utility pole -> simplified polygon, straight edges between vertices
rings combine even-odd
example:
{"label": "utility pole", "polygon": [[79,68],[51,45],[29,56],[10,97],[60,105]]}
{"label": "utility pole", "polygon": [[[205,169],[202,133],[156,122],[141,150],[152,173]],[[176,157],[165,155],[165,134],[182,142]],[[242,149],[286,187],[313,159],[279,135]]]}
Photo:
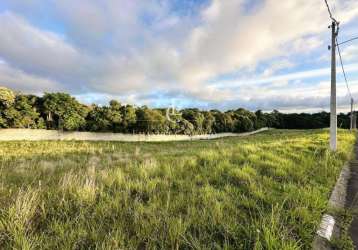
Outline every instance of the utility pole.
{"label": "utility pole", "polygon": [[332,151],[336,151],[337,149],[337,121],[336,100],[336,41],[338,24],[334,21],[332,21],[331,30],[332,28],[332,38],[331,53],[332,51],[331,58],[331,89],[330,110],[330,147]]}
{"label": "utility pole", "polygon": [[350,129],[352,132],[353,128],[353,117],[354,117],[353,113],[353,109],[354,101],[352,97],[351,99],[351,106],[350,121]]}

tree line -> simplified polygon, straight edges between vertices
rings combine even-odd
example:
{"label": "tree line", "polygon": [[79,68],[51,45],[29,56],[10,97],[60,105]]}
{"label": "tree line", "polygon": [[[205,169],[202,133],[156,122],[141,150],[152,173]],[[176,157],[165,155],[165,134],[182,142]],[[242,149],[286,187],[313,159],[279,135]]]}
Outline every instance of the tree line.
{"label": "tree line", "polygon": [[[111,132],[120,133],[176,134],[192,135],[197,134],[207,134],[227,132],[246,132],[265,127],[288,129],[306,129],[323,128],[329,126],[329,113],[323,112],[312,114],[303,113],[299,114],[284,114],[275,110],[269,113],[260,111],[251,112],[242,108],[223,112],[218,110],[203,111],[195,108],[189,108],[168,113],[167,109],[154,109],[144,106],[123,105],[115,100],[111,100],[108,105],[102,106],[94,104],[88,105],[81,104],[73,97],[65,93],[45,93],[42,97],[17,93],[5,87],[0,87],[0,128],[21,128],[46,129],[72,131]],[[342,128],[349,128],[350,121],[349,114],[338,114],[338,125]]]}

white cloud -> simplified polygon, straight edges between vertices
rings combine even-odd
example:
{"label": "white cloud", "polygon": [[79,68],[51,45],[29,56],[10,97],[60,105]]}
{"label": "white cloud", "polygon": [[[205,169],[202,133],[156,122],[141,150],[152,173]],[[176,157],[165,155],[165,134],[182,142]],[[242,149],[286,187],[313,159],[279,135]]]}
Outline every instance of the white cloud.
{"label": "white cloud", "polygon": [[342,58],[344,59],[344,63],[355,62],[357,62],[358,60],[358,45],[356,44],[351,44],[347,47],[343,47],[343,44],[341,49],[342,51]]}
{"label": "white cloud", "polygon": [[[276,82],[269,84],[257,86],[253,85],[247,85],[237,88],[234,95],[226,102],[219,106],[224,109],[234,106],[235,107],[243,107],[255,110],[259,109],[266,110],[278,109],[288,112],[298,112],[323,110],[328,111],[329,109],[330,91],[330,82],[328,81],[319,82],[317,86],[304,81],[295,83],[289,80],[287,85],[277,86]],[[337,99],[338,109],[341,110],[349,106],[350,99],[344,82],[337,82]],[[358,97],[358,80],[351,81],[351,90],[352,94],[355,98]]]}
{"label": "white cloud", "polygon": [[284,69],[288,69],[294,67],[295,64],[287,59],[281,59],[283,60],[278,60],[274,62],[268,67],[264,70],[263,75],[264,77],[268,77],[272,75],[278,71]]}
{"label": "white cloud", "polygon": [[41,93],[47,91],[47,92],[54,91],[59,91],[63,90],[62,86],[58,83],[52,80],[37,76],[26,73],[21,70],[13,68],[9,65],[3,62],[0,65],[0,86],[5,86],[17,90],[26,91],[24,92]]}
{"label": "white cloud", "polygon": [[[244,79],[224,81],[220,81],[214,84],[215,86],[225,88],[238,86],[245,85],[255,85],[274,82],[281,81],[302,80],[304,79],[315,78],[323,76],[328,76],[332,73],[330,68],[321,68],[319,69],[309,70],[286,74],[277,75],[273,76],[254,79]],[[346,73],[353,72],[358,72],[358,64],[349,64],[345,66]]]}
{"label": "white cloud", "polygon": [[[212,79],[244,69],[250,69],[254,80],[244,81],[250,86],[261,88],[262,83],[271,82],[273,89],[284,88],[295,80],[328,75],[325,69],[274,76],[277,72],[287,68],[294,69],[296,56],[304,54],[308,55],[323,45],[322,38],[327,32],[327,10],[321,0],[303,0],[289,1],[267,0],[257,6],[248,15],[245,6],[251,2],[247,0],[213,0],[195,16],[182,16],[171,9],[171,2],[167,0],[130,0],[117,0],[93,1],[87,0],[46,2],[57,16],[53,18],[65,27],[62,35],[38,27],[28,20],[28,12],[39,13],[39,7],[45,1],[35,0],[30,2],[12,1],[13,9],[0,14],[0,31],[7,36],[0,36],[0,56],[13,71],[36,79],[46,79],[49,83],[40,82],[45,86],[53,85],[55,89],[62,89],[80,95],[88,93],[96,93],[104,95],[127,96],[132,98],[155,92],[170,96],[176,95],[207,102],[217,103],[237,97],[229,87],[238,81],[219,82],[221,89],[207,83]],[[334,10],[338,17],[348,23],[358,16],[358,2],[354,0],[339,0]],[[264,78],[257,79],[256,66],[263,62],[271,66],[264,73]],[[40,88],[30,83],[25,90]],[[349,61],[349,54],[355,53],[352,47],[352,52],[345,50],[346,56]],[[269,63],[270,59],[285,58],[277,62]],[[10,85],[6,77],[4,84]],[[245,99],[249,98],[245,91]],[[20,89],[24,86],[17,84]]]}
{"label": "white cloud", "polygon": [[72,84],[71,77],[79,79],[82,70],[86,67],[87,62],[87,58],[81,54],[78,50],[69,44],[60,36],[52,32],[43,31],[32,26],[22,18],[9,12],[0,14],[0,32],[7,35],[0,36],[0,55],[2,59],[12,66],[32,75],[37,75],[46,78],[52,78],[62,82],[71,81],[67,84]]}

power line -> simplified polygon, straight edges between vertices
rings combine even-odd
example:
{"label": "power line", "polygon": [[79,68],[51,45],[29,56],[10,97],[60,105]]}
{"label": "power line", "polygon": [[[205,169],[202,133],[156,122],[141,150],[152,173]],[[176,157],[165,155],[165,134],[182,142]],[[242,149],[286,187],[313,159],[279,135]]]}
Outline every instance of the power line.
{"label": "power line", "polygon": [[358,38],[358,37],[356,37],[351,39],[350,39],[346,41],[342,42],[338,44],[337,45],[337,46],[340,45],[350,42],[354,40],[357,40]]}
{"label": "power line", "polygon": [[328,10],[329,15],[332,21],[334,21],[335,23],[339,23],[338,22],[333,16],[328,3],[327,0],[325,0],[326,5]]}
{"label": "power line", "polygon": [[338,49],[339,59],[340,57],[340,62],[346,85],[348,93],[351,99],[352,102],[353,100],[353,99],[349,86],[345,70],[339,45],[341,45],[352,41],[358,39],[358,37],[353,38],[348,40],[341,43],[338,43],[338,39],[337,38],[339,30],[339,23],[333,16],[329,5],[327,1],[328,0],[325,0],[325,3],[330,17],[333,22],[337,24],[337,29],[335,41],[336,41],[336,45]]}
{"label": "power line", "polygon": [[338,50],[339,57],[340,59],[340,62],[342,70],[344,76],[345,82],[347,89],[347,90],[349,94],[351,99],[353,99],[349,86],[346,74],[344,67],[344,66],[341,54],[340,48],[338,43],[338,39],[336,37],[336,41]]}

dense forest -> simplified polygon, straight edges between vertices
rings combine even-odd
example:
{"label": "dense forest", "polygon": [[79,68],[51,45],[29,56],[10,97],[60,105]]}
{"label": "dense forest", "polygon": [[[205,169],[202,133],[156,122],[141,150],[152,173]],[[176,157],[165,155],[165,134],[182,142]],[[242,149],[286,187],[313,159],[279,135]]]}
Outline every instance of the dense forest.
{"label": "dense forest", "polygon": [[[241,108],[224,112],[217,110],[204,111],[194,108],[189,108],[168,113],[166,109],[152,109],[145,106],[139,107],[128,105],[124,105],[113,99],[106,107],[93,104],[89,106],[81,104],[73,97],[65,93],[46,93],[41,97],[16,93],[8,88],[0,87],[0,128],[11,128],[56,129],[70,131],[119,132],[123,133],[178,134],[206,134],[226,132],[246,132],[265,127],[288,129],[304,129],[323,128],[329,126],[329,113],[323,112],[312,114],[303,113],[299,114],[284,114],[277,111],[266,113],[261,111],[251,112]],[[338,125],[342,128],[349,128],[349,114],[338,114]]]}

